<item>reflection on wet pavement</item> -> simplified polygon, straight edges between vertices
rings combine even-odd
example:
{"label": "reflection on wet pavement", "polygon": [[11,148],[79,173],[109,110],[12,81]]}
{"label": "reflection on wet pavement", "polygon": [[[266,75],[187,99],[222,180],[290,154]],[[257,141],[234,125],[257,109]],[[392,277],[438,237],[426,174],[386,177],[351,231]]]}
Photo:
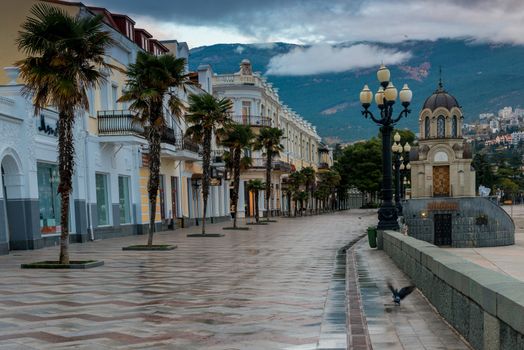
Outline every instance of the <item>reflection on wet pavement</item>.
{"label": "reflection on wet pavement", "polygon": [[[329,340],[338,340],[341,329],[338,324],[344,317],[338,310],[344,293],[340,281],[342,270],[335,266],[337,251],[364,231],[377,217],[373,212],[350,211],[333,214],[292,219],[280,218],[279,222],[264,226],[252,226],[250,231],[228,231],[223,238],[187,238],[185,234],[198,232],[198,227],[155,235],[155,244],[178,244],[177,250],[162,252],[143,252],[121,251],[122,246],[145,243],[145,235],[70,245],[72,257],[79,256],[105,260],[105,266],[85,271],[20,270],[19,263],[57,258],[58,247],[32,251],[18,252],[0,258],[0,349],[195,349],[218,350],[326,349]],[[209,232],[222,232],[226,224],[209,225]]]}
{"label": "reflection on wet pavement", "polygon": [[400,306],[396,306],[393,302],[391,294],[386,285],[388,279],[391,279],[396,287],[410,286],[410,281],[385,253],[368,247],[367,242],[361,241],[356,247],[356,257],[358,269],[358,276],[364,311],[370,338],[374,350],[395,350],[399,349],[414,350],[424,349],[429,350],[445,349],[462,350],[470,349],[469,345],[438,315],[423,296],[417,290],[403,300]]}

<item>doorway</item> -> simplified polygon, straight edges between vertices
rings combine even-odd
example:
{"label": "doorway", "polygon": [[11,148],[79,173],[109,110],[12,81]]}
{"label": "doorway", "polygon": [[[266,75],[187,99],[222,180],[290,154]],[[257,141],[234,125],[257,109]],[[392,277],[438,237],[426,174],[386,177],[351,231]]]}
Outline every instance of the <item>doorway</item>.
{"label": "doorway", "polygon": [[2,193],[4,202],[3,210],[0,214],[4,216],[5,220],[5,227],[4,227],[6,234],[6,242],[9,242],[10,233],[8,217],[7,212],[7,198],[8,200],[7,194],[6,183],[5,174],[5,170],[3,166],[0,166],[1,170],[2,189]]}
{"label": "doorway", "polygon": [[172,217],[174,221],[175,221],[178,216],[177,204],[178,202],[178,178],[173,176],[171,176],[171,202]]}
{"label": "doorway", "polygon": [[433,197],[448,197],[450,194],[450,182],[449,165],[444,166],[433,166]]}
{"label": "doorway", "polygon": [[434,244],[438,246],[451,246],[452,242],[452,214],[434,214]]}

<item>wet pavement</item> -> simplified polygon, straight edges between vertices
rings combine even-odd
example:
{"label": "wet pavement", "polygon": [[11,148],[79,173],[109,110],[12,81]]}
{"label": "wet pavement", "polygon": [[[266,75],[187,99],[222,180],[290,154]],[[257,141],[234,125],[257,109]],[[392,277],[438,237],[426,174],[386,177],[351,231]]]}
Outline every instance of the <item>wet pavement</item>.
{"label": "wet pavement", "polygon": [[14,252],[0,259],[0,349],[7,349],[207,349],[211,350],[258,349],[341,349],[344,345],[344,305],[340,301],[344,293],[340,283],[342,267],[337,264],[337,251],[365,231],[369,224],[376,221],[376,214],[371,211],[353,211],[293,219],[281,218],[267,226],[251,226],[251,231],[222,231],[222,225],[209,225],[208,232],[226,233],[222,238],[188,238],[185,234],[197,232],[199,228],[184,229],[155,235],[155,244],[178,244],[177,250],[160,252],[144,252],[122,251],[123,246],[146,243],[145,235],[70,245],[72,259],[103,259],[105,266],[84,271],[20,270],[20,263],[57,258],[58,247],[34,251]]}
{"label": "wet pavement", "polygon": [[440,317],[420,292],[416,290],[402,301],[400,306],[395,306],[387,285],[387,280],[390,279],[395,287],[399,288],[410,285],[409,279],[384,252],[369,248],[367,241],[363,240],[356,245],[354,253],[358,272],[358,279],[362,303],[362,307],[367,323],[367,327],[373,350],[395,350],[399,349],[412,350],[444,350],[463,350],[470,349],[469,345]]}
{"label": "wet pavement", "polygon": [[458,255],[472,262],[484,267],[513,277],[524,282],[524,204],[511,206],[510,204],[503,207],[513,219],[515,223],[515,244],[508,246],[473,248],[442,248],[456,255]]}

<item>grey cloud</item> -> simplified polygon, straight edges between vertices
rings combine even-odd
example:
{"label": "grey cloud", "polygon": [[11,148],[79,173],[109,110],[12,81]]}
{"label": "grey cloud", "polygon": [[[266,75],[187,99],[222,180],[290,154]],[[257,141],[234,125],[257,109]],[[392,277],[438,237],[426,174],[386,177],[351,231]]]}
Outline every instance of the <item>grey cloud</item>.
{"label": "grey cloud", "polygon": [[406,39],[435,39],[445,37],[471,37],[481,40],[524,44],[524,1],[520,0],[219,0],[175,0],[153,0],[149,1],[135,0],[93,0],[90,4],[106,7],[113,11],[139,16],[149,16],[156,21],[195,26],[210,26],[231,28],[260,42],[282,40],[304,43],[357,41],[362,40],[396,42]]}

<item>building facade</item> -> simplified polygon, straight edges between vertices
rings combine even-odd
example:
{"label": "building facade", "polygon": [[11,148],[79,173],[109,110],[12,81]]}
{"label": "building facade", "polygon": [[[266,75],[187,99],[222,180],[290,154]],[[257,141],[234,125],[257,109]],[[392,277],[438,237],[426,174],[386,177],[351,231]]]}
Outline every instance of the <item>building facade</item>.
{"label": "building facade", "polygon": [[413,147],[410,156],[411,170],[412,198],[427,197],[442,197],[475,196],[475,172],[471,169],[472,155],[470,145],[466,143],[462,136],[463,115],[457,100],[445,91],[440,82],[439,87],[432,95],[427,98],[419,115],[419,139],[417,147]]}
{"label": "building facade", "polygon": [[[274,159],[271,183],[271,211],[275,214],[289,210],[282,188],[282,179],[288,176],[291,171],[299,170],[305,167],[311,167],[317,170],[319,162],[319,149],[320,139],[314,127],[285,105],[280,100],[277,89],[261,75],[253,71],[252,66],[249,60],[245,59],[241,62],[239,71],[232,74],[222,74],[214,75],[212,81],[214,94],[222,98],[229,98],[233,103],[233,120],[237,123],[251,126],[256,135],[262,127],[279,127],[285,135],[282,143],[284,150],[278,158]],[[241,182],[239,192],[238,215],[241,217],[253,215],[254,197],[245,190],[247,182],[252,179],[259,179],[265,182],[265,160],[261,151],[253,151],[251,155],[253,162],[253,166],[241,174]],[[259,210],[266,212],[263,194],[260,197]]]}
{"label": "building facade", "polygon": [[[133,113],[128,110],[129,104],[117,102],[125,88],[125,68],[134,61],[139,50],[158,55],[170,52],[169,46],[175,45],[177,57],[187,58],[187,44],[174,42],[162,43],[154,39],[146,30],[134,27],[134,20],[124,15],[111,13],[103,8],[85,6],[79,2],[44,1],[61,8],[72,16],[103,16],[105,30],[109,32],[116,43],[107,50],[105,60],[115,68],[104,72],[105,80],[98,89],[88,89],[89,109],[77,114],[75,128],[75,168],[70,217],[71,242],[81,242],[85,240],[144,233],[148,226],[149,216],[147,194],[148,166],[148,150],[142,127],[133,122]],[[23,82],[18,79],[18,70],[10,66],[23,57],[14,42],[21,25],[29,15],[31,6],[41,1],[35,0],[6,4],[8,8],[0,14],[8,40],[0,40],[2,70],[0,76],[0,159],[2,173],[0,188],[0,253],[15,249],[33,249],[57,244],[61,230],[60,217],[60,199],[57,193],[58,178],[57,169],[57,139],[56,134],[57,112],[51,107],[35,116],[31,99],[22,95]],[[167,130],[162,139],[161,185],[156,216],[158,229],[193,224],[202,211],[198,180],[201,173],[200,147],[183,138],[186,127],[182,119],[166,113]],[[211,217],[224,218],[229,216],[229,185],[225,179],[211,189],[208,212]],[[185,91],[176,91],[187,107],[188,94],[211,92],[203,81]],[[202,78],[210,79],[210,71],[202,73]]]}

